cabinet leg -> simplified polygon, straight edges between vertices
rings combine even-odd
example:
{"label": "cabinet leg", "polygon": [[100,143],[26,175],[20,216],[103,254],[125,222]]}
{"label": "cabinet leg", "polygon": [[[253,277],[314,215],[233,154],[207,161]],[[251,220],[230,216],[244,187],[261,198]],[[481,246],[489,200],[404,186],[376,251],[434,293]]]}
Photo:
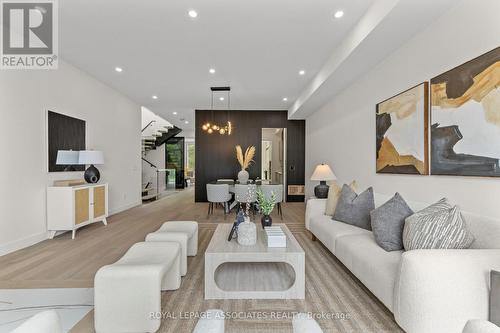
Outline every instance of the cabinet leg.
{"label": "cabinet leg", "polygon": [[105,217],[102,221],[105,226],[107,226],[107,220]]}
{"label": "cabinet leg", "polygon": [[53,239],[55,236],[57,232],[58,231],[49,231],[49,239]]}
{"label": "cabinet leg", "polygon": [[76,231],[77,230],[72,230],[72,239],[75,239]]}

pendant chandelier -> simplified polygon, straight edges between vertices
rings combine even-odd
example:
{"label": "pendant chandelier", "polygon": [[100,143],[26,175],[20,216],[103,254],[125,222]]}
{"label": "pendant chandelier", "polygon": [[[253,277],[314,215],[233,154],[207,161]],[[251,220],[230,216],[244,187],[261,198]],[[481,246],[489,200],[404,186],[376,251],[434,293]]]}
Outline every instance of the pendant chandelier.
{"label": "pendant chandelier", "polygon": [[[233,130],[231,122],[229,121],[230,99],[230,87],[211,87],[211,121],[206,123],[202,125],[202,130],[210,134],[217,133],[221,135],[231,135]],[[214,117],[214,92],[218,92],[223,91],[227,92],[228,106],[226,117],[226,122],[220,125],[215,122]]]}

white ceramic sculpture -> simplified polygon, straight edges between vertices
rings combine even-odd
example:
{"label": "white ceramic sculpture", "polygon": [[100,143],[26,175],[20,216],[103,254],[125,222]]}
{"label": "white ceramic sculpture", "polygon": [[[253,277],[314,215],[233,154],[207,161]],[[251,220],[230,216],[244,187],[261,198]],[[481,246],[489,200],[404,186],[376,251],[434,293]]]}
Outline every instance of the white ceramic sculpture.
{"label": "white ceramic sculpture", "polygon": [[247,246],[251,246],[256,244],[256,240],[257,236],[256,227],[255,223],[247,222],[243,222],[245,223],[241,223],[238,227],[238,235],[237,240],[240,245]]}

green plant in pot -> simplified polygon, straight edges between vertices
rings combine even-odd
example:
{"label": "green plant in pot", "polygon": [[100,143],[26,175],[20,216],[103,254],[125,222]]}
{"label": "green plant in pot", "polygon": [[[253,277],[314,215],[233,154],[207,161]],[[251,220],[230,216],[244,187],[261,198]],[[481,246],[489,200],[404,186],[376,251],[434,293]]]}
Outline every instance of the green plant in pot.
{"label": "green plant in pot", "polygon": [[276,202],[276,196],[274,192],[271,192],[271,195],[268,199],[261,190],[257,190],[257,202],[261,211],[263,215],[261,219],[261,223],[263,228],[267,226],[271,226],[272,224],[272,219],[270,215],[272,212],[275,206]]}

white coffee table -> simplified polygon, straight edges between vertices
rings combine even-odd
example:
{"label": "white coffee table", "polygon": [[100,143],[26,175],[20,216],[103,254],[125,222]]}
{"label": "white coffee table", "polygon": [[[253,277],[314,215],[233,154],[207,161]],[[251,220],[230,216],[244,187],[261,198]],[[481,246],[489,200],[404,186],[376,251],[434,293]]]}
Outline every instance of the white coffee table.
{"label": "white coffee table", "polygon": [[264,231],[261,226],[257,223],[257,243],[253,246],[240,246],[236,240],[226,241],[233,224],[225,223],[218,226],[205,253],[205,299],[305,299],[305,253],[285,224],[272,224],[282,228],[287,237],[287,248],[268,248],[266,242]]}

